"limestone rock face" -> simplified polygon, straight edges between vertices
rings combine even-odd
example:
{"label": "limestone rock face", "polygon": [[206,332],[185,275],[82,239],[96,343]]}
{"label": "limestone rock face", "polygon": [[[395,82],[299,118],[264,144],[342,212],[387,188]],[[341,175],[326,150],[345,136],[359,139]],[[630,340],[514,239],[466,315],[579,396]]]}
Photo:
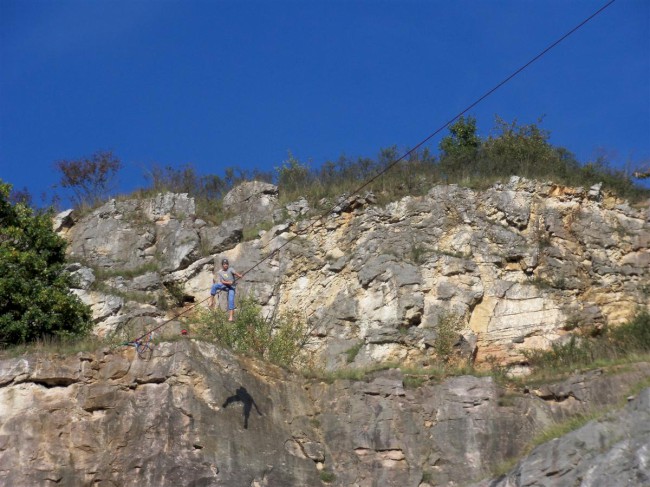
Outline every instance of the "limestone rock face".
{"label": "limestone rock face", "polygon": [[[320,486],[325,478],[334,486],[419,487],[424,478],[432,485],[462,485],[479,480],[491,468],[518,454],[535,434],[555,420],[596,407],[614,407],[626,389],[650,374],[650,364],[638,364],[615,375],[595,372],[530,391],[505,392],[491,378],[462,376],[413,388],[398,369],[375,372],[362,381],[337,380],[331,383],[305,379],[258,360],[237,357],[211,344],[186,340],[157,344],[148,359],[138,358],[133,348],[123,347],[65,357],[45,354],[0,360],[0,485],[19,486],[58,484],[67,486],[104,485],[155,487],[166,485],[241,486]],[[586,477],[612,464],[611,478],[647,479],[649,389],[627,409],[600,422],[596,429],[540,447],[554,449],[554,456],[533,452],[509,478],[550,478],[548,485],[574,467]],[[608,438],[607,448],[597,447],[602,438]],[[636,485],[615,483],[591,485]]]}
{"label": "limestone rock face", "polygon": [[481,483],[477,487],[516,487],[530,485],[549,487],[572,485],[617,487],[650,485],[650,389],[645,389],[621,411],[617,411],[597,420],[590,422],[578,430],[539,446],[535,449],[510,472],[501,478]]}
{"label": "limestone rock face", "polygon": [[166,193],[149,199],[121,201],[112,200],[84,217],[75,225],[70,228],[66,236],[69,241],[68,255],[71,260],[77,260],[100,268],[116,270],[133,271],[148,265],[167,272],[190,264],[197,253],[199,242],[199,237],[192,218],[195,214],[194,201],[185,194],[176,194]]}
{"label": "limestone rock face", "polygon": [[[208,346],[179,342],[159,346],[149,361],[137,359],[133,350],[84,354],[58,361],[21,359],[1,363],[0,372],[0,446],[0,484],[5,485],[47,485],[48,481],[68,486],[97,485],[144,486],[181,485],[321,485],[315,460],[322,459],[317,433],[306,418],[314,414],[310,404],[302,400],[303,394],[299,383],[287,381],[286,374],[274,367],[264,368],[258,363],[236,360],[228,353]],[[284,448],[293,439],[306,443],[305,450],[314,458]]]}
{"label": "limestone rock face", "polygon": [[269,183],[255,181],[242,183],[234,188],[225,195],[223,201],[223,207],[226,212],[233,214],[240,215],[243,221],[244,225],[251,226],[267,221],[271,220],[274,211],[278,206],[278,187]]}
{"label": "limestone rock face", "polygon": [[426,197],[408,197],[384,207],[363,207],[332,214],[320,221],[298,223],[278,232],[268,241],[242,244],[230,254],[235,260],[252,254],[256,260],[280,248],[280,252],[251,271],[251,288],[256,288],[259,268],[280,281],[271,296],[265,288],[259,294],[260,302],[283,309],[303,310],[306,319],[318,329],[325,366],[335,368],[346,362],[341,352],[362,343],[354,363],[360,365],[380,361],[410,361],[425,363],[432,354],[442,316],[454,316],[460,328],[458,347],[463,343],[475,343],[476,358],[480,361],[493,357],[506,364],[522,360],[522,349],[544,348],[562,337],[568,328],[585,325],[616,324],[632,316],[638,307],[648,307],[647,287],[650,282],[650,266],[644,264],[649,257],[650,226],[647,212],[576,190],[514,178],[507,184],[499,184],[483,193],[451,185],[433,187]]}
{"label": "limestone rock face", "polygon": [[122,201],[112,200],[82,218],[74,218],[68,211],[58,215],[55,224],[62,236],[68,240],[69,269],[77,279],[77,288],[73,291],[93,310],[93,318],[97,325],[95,332],[102,336],[121,327],[133,328],[133,320],[146,315],[154,318],[165,315],[163,303],[172,299],[165,285],[176,282],[173,273],[178,272],[185,276],[195,272],[203,254],[210,254],[232,248],[241,241],[243,227],[239,218],[233,218],[214,228],[197,218],[194,200],[185,194],[165,193],[147,199]]}
{"label": "limestone rock face", "polygon": [[[323,366],[331,370],[347,363],[346,351],[358,347],[353,365],[392,361],[426,365],[435,355],[440,335],[449,336],[448,326],[458,333],[454,349],[461,355],[481,361],[495,360],[506,365],[523,361],[522,350],[548,347],[576,327],[614,325],[629,319],[638,308],[649,308],[650,270],[650,219],[648,208],[636,209],[601,192],[601,188],[570,188],[513,177],[510,181],[481,192],[453,185],[433,187],[425,197],[407,197],[382,207],[372,205],[373,195],[343,198],[331,213],[321,219],[282,222],[251,241],[242,242],[243,228],[277,217],[277,188],[262,182],[247,183],[231,191],[223,202],[230,211],[242,211],[216,227],[194,218],[194,202],[185,195],[163,195],[143,201],[111,201],[61,232],[70,240],[70,258],[119,276],[122,280],[102,281],[121,291],[131,309],[141,304],[158,306],[169,282],[179,287],[188,298],[200,303],[207,297],[216,261],[228,256],[232,267],[246,276],[239,284],[239,295],[252,293],[266,314],[298,309],[314,332],[314,347]],[[97,323],[112,320],[124,310],[107,317],[104,306],[95,305]],[[304,201],[288,206],[297,215],[303,213]],[[157,277],[140,278],[148,272],[157,272]],[[136,306],[129,295],[139,297]]]}

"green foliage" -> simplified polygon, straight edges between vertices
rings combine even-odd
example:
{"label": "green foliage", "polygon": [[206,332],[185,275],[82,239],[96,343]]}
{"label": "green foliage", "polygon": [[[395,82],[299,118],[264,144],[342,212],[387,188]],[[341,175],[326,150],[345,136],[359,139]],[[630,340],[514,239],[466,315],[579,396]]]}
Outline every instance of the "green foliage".
{"label": "green foliage", "polygon": [[70,292],[71,278],[63,269],[65,261],[65,242],[52,231],[51,213],[34,214],[33,210],[21,203],[13,204],[8,200],[11,186],[0,181],[0,345],[10,345],[33,341],[42,337],[55,336],[62,338],[85,334],[91,327],[89,308]]}
{"label": "green foliage", "polygon": [[428,483],[432,481],[434,477],[433,473],[429,470],[424,469],[422,473],[421,483]]}
{"label": "green foliage", "polygon": [[254,226],[250,227],[244,227],[243,233],[242,240],[247,241],[254,240],[258,238],[261,231],[269,231],[273,226],[275,224],[271,221],[265,221],[267,222],[262,222]]}
{"label": "green foliage", "polygon": [[437,336],[433,346],[435,352],[438,359],[445,363],[450,361],[454,350],[454,346],[458,341],[463,324],[462,316],[451,312],[444,313],[439,317],[436,329]]}
{"label": "green foliage", "polygon": [[524,351],[524,355],[527,359],[530,365],[546,369],[569,369],[578,366],[583,366],[592,363],[594,359],[594,353],[592,344],[585,339],[581,339],[572,335],[568,342],[561,344],[554,343],[550,350],[530,350]]}
{"label": "green foliage", "polygon": [[419,265],[425,263],[428,255],[431,253],[423,244],[417,243],[413,241],[410,248],[410,260],[414,263]]}
{"label": "green foliage", "polygon": [[644,309],[636,315],[631,321],[609,330],[608,337],[609,341],[620,351],[627,351],[644,353],[650,351],[650,313]]}
{"label": "green foliage", "polygon": [[440,143],[440,148],[444,156],[458,157],[461,156],[474,156],[480,146],[481,141],[476,132],[476,119],[471,116],[465,117],[461,116],[455,123],[449,126],[450,135],[443,138]]}
{"label": "green foliage", "polygon": [[484,143],[482,149],[482,156],[479,164],[480,172],[487,174],[495,171],[503,175],[516,175],[534,178],[542,178],[551,175],[563,181],[573,171],[577,171],[579,165],[572,155],[564,149],[556,149],[549,143],[550,133],[535,124],[528,124],[520,125],[515,121],[508,123],[497,116],[494,132]]}
{"label": "green foliage", "polygon": [[592,420],[596,420],[604,416],[607,411],[603,410],[594,410],[586,413],[577,414],[562,421],[553,422],[550,426],[533,438],[527,449],[529,451],[533,449],[534,447],[565,435],[580,428]]}
{"label": "green foliage", "polygon": [[529,283],[539,289],[546,290],[553,288],[553,286],[551,282],[544,278],[543,277],[535,276],[534,278],[530,279]]}
{"label": "green foliage", "polygon": [[292,199],[298,196],[301,191],[308,186],[312,179],[311,171],[308,166],[302,163],[289,151],[287,160],[283,161],[281,166],[275,168],[277,175],[277,182],[279,187],[281,187],[283,192]]}
{"label": "green foliage", "polygon": [[89,157],[73,160],[63,160],[55,162],[55,167],[61,174],[60,185],[64,188],[69,188],[73,190],[75,204],[79,206],[86,205],[93,206],[107,198],[116,174],[122,166],[121,161],[113,155],[112,151],[98,151]]}
{"label": "green foliage", "polygon": [[650,350],[650,314],[645,310],[638,313],[633,319],[626,323],[612,328],[604,333],[594,336],[585,336],[581,337],[573,336],[564,344],[553,344],[549,350],[528,350],[523,352],[529,364],[538,375],[553,374],[562,371],[572,371],[577,368],[588,367],[609,362],[631,358],[638,354],[647,354]]}
{"label": "green foliage", "polygon": [[157,301],[154,296],[146,292],[140,291],[126,291],[111,286],[101,281],[95,281],[90,288],[105,294],[108,294],[122,298],[125,302],[132,301],[145,304],[153,304]]}
{"label": "green foliage", "polygon": [[441,170],[449,177],[457,177],[462,175],[468,163],[475,159],[481,144],[481,140],[476,132],[476,118],[469,116],[467,118],[461,116],[455,123],[449,126],[450,134],[442,139],[440,143],[441,155]]}
{"label": "green foliage", "polygon": [[160,263],[152,260],[132,269],[108,268],[94,266],[91,264],[84,264],[88,267],[91,267],[95,276],[99,280],[104,280],[118,276],[128,279],[143,275],[150,272],[156,272],[160,271]]}
{"label": "green foliage", "polygon": [[[394,165],[402,152],[395,146],[381,148],[375,158],[367,157],[350,158],[344,154],[335,160],[328,160],[317,166],[301,162],[291,153],[273,172],[227,167],[223,176],[212,174],[200,175],[190,163],[179,168],[154,166],[147,175],[151,185],[136,192],[135,196],[147,196],[164,191],[187,193],[196,200],[197,217],[217,225],[225,218],[222,202],[223,196],[235,186],[245,181],[256,180],[276,183],[279,187],[281,203],[287,203],[303,196],[308,199],[311,209],[328,210],[338,196],[360,189],[374,193],[376,204],[385,204],[405,196],[425,195],[432,185],[445,182],[481,189],[514,175],[575,186],[588,186],[601,182],[604,189],[633,200],[647,198],[650,192],[634,183],[633,179],[623,171],[612,169],[609,159],[602,155],[582,166],[567,148],[554,146],[550,142],[550,133],[541,127],[541,122],[526,124],[505,121],[497,116],[489,137],[482,139],[477,133],[477,120],[471,116],[463,116],[449,126],[449,134],[441,139],[439,160],[427,148],[413,151]],[[98,152],[89,158],[73,161],[60,161],[56,166],[63,172],[62,186],[74,189],[78,203],[96,204],[106,195],[110,180],[121,166],[110,152]]]}
{"label": "green foliage", "polygon": [[154,165],[146,176],[151,185],[148,191],[155,193],[165,192],[186,193],[198,200],[206,199],[211,200],[216,200],[220,199],[235,186],[245,181],[251,180],[272,181],[272,174],[255,170],[251,171],[233,167],[226,167],[223,178],[215,174],[199,175],[194,167],[190,163],[177,168],[169,166],[162,167]]}
{"label": "green foliage", "polygon": [[116,343],[106,338],[101,338],[94,335],[85,335],[87,336],[71,338],[60,338],[52,336],[47,336],[29,343],[25,343],[9,347],[5,349],[0,349],[0,359],[13,358],[19,357],[25,355],[32,355],[51,356],[55,354],[61,356],[69,356],[74,355],[80,352],[94,352],[106,347],[115,346]]}
{"label": "green foliage", "polygon": [[550,142],[550,133],[540,127],[541,119],[531,124],[520,124],[515,120],[509,123],[497,116],[490,136],[482,141],[476,134],[475,118],[470,117],[466,120],[462,118],[450,127],[450,134],[440,142],[441,154],[440,169],[442,176],[448,181],[481,188],[499,179],[503,179],[515,175],[533,179],[552,180],[558,183],[576,186],[589,186],[602,182],[603,188],[633,200],[648,196],[648,191],[635,184],[631,177],[621,171],[611,169],[606,157],[602,156],[582,166],[567,148],[553,146]]}
{"label": "green foliage", "polygon": [[366,367],[345,367],[330,371],[326,371],[314,369],[304,370],[303,375],[307,378],[314,378],[331,383],[337,380],[364,381],[372,374],[381,371],[391,369],[399,369],[403,375],[403,383],[406,388],[417,388],[429,382],[439,383],[447,378],[464,375],[483,376],[490,376],[492,371],[483,371],[475,369],[470,365],[439,361],[428,367],[410,367],[394,362],[377,363]]}
{"label": "green foliage", "polygon": [[363,342],[361,342],[351,347],[347,350],[344,352],[346,356],[346,362],[349,364],[353,362],[361,349],[363,346]]}
{"label": "green foliage", "polygon": [[320,473],[320,479],[325,483],[329,483],[333,482],[336,478],[335,474],[331,472],[326,470],[322,470]]}
{"label": "green foliage", "polygon": [[215,341],[229,348],[238,353],[245,353],[258,356],[278,365],[288,367],[294,367],[306,364],[306,356],[302,353],[307,344],[310,336],[309,330],[297,312],[288,312],[271,319],[267,319],[262,316],[260,308],[251,297],[244,297],[239,300],[235,321],[231,322],[227,321],[227,313],[219,309],[198,311],[192,319],[198,324],[197,335],[207,339]]}
{"label": "green foliage", "polygon": [[[550,142],[550,133],[541,127],[540,123],[521,124],[516,121],[507,122],[498,117],[489,137],[482,139],[477,135],[475,117],[462,117],[448,128],[450,133],[441,140],[439,162],[427,149],[412,152],[407,158],[394,165],[400,154],[396,146],[380,149],[377,158],[360,157],[354,160],[343,154],[336,161],[326,161],[314,170],[291,155],[276,171],[282,201],[287,202],[302,196],[307,197],[311,207],[325,210],[332,206],[335,198],[363,187],[364,191],[373,191],[377,204],[384,204],[408,195],[414,196],[423,195],[435,184],[442,182],[455,183],[480,189],[514,175],[575,186],[589,186],[602,181],[603,189],[612,191],[623,197],[634,198],[647,197],[650,192],[634,184],[632,179],[621,171],[611,170],[605,156],[582,166],[571,152],[562,147],[553,146]],[[390,171],[382,172],[391,164]]]}
{"label": "green foliage", "polygon": [[155,165],[147,172],[146,177],[150,182],[150,186],[137,192],[137,196],[147,196],[163,192],[186,193],[195,199],[197,210],[197,216],[204,220],[218,225],[225,218],[222,205],[222,199],[233,187],[245,181],[254,180],[271,182],[273,178],[272,173],[256,170],[247,170],[228,166],[224,171],[223,177],[214,174],[200,175],[191,164],[185,164],[178,168],[170,166],[163,167]]}
{"label": "green foliage", "polygon": [[[426,193],[437,178],[438,171],[434,158],[427,149],[411,153],[407,160],[401,161],[385,174],[377,175],[384,169],[400,157],[396,146],[381,149],[376,159],[361,157],[354,160],[342,154],[336,161],[326,161],[316,170],[297,160],[291,155],[278,169],[277,181],[283,202],[293,201],[301,196],[306,197],[313,208],[327,209],[333,205],[333,200],[344,194],[356,190],[374,176],[374,181],[366,186],[363,191],[373,191],[379,204],[387,203],[405,195],[421,195]],[[320,200],[326,200],[325,204]]]}
{"label": "green foliage", "polygon": [[[169,281],[164,283],[165,288],[171,297],[173,306],[180,307],[184,305],[185,299],[185,294],[184,290],[183,285],[178,282],[173,281]],[[169,303],[166,304],[169,306]]]}
{"label": "green foliage", "polygon": [[406,375],[403,379],[403,383],[405,388],[410,389],[415,389],[421,386],[427,381],[427,377],[420,375]]}

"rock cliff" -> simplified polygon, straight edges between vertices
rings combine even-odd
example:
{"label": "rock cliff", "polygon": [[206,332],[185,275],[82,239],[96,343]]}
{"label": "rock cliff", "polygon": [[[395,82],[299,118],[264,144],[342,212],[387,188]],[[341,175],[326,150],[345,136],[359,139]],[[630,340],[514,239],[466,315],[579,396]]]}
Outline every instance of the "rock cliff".
{"label": "rock cliff", "polygon": [[[189,299],[201,303],[208,295],[215,261],[227,256],[237,271],[246,273],[238,294],[251,293],[268,314],[275,310],[299,310],[313,329],[312,352],[330,370],[347,363],[346,350],[358,349],[353,365],[361,366],[389,360],[426,365],[435,354],[435,344],[443,322],[452,322],[458,330],[457,350],[481,362],[487,360],[514,365],[522,361],[522,349],[547,348],[576,327],[620,323],[641,307],[647,307],[650,293],[650,214],[648,206],[637,208],[601,192],[599,185],[586,190],[514,178],[482,192],[452,185],[433,187],[425,197],[408,197],[383,207],[374,205],[372,195],[342,199],[324,219],[305,219],[306,200],[281,208],[271,185],[253,183],[237,188],[227,198],[230,210],[246,209],[215,227],[196,217],[194,201],[186,195],[167,194],[144,200],[112,201],[80,219],[64,214],[56,225],[70,242],[69,255],[80,282],[77,292],[93,309],[98,334],[133,326],[143,319],[160,322],[167,316],[161,305],[172,287]],[[243,233],[266,221],[271,230],[259,232],[259,238],[243,242]]]}
{"label": "rock cliff", "polygon": [[[539,388],[505,391],[490,377],[460,376],[411,388],[400,370],[374,372],[361,381],[338,380],[331,382],[306,379],[257,360],[236,356],[214,345],[183,339],[157,345],[148,361],[139,359],[132,348],[105,349],[66,357],[39,354],[0,361],[0,484],[10,486],[247,486],[376,486],[415,487],[463,485],[487,477],[493,466],[518,455],[536,432],[569,414],[601,407],[616,407],[631,385],[648,378],[650,365],[644,362],[611,374],[597,370]],[[564,485],[564,478],[583,479],[582,485],[640,485],[649,478],[650,437],[648,433],[650,389],[646,389],[624,409],[590,424],[564,438],[539,446],[507,476],[481,485],[532,485],[530,478],[544,481],[533,485]]]}

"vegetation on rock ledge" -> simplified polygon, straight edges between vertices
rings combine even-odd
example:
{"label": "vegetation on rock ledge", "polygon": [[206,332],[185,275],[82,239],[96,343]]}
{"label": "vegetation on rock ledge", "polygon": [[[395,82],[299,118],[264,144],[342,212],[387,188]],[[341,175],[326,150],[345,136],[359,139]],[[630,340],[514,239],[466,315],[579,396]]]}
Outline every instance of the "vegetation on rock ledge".
{"label": "vegetation on rock ledge", "polygon": [[64,270],[65,258],[65,242],[52,230],[51,213],[37,214],[23,203],[12,204],[9,198],[11,186],[0,181],[0,345],[5,346],[29,342],[48,336],[67,338],[86,334],[92,326],[90,309],[71,293],[72,277]]}
{"label": "vegetation on rock ledge", "polygon": [[250,297],[243,297],[239,302],[235,320],[231,323],[227,319],[227,313],[219,308],[211,309],[199,309],[188,321],[196,324],[192,332],[193,336],[216,342],[231,349],[236,353],[251,354],[285,367],[298,367],[307,365],[308,360],[303,352],[308,343],[310,336],[310,331],[297,312],[286,312],[274,317],[263,318],[259,305]]}

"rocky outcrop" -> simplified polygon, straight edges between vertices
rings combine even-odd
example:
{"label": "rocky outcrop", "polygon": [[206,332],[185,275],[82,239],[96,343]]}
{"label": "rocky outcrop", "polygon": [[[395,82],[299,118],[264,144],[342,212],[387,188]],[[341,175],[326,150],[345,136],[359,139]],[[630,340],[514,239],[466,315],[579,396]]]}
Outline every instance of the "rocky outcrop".
{"label": "rocky outcrop", "polygon": [[223,205],[224,211],[231,214],[240,216],[244,225],[249,226],[254,226],[258,224],[272,220],[274,212],[279,206],[278,199],[278,187],[272,184],[258,181],[250,181],[241,184],[234,188],[225,195],[223,201]]}
{"label": "rocky outcrop", "polygon": [[[185,195],[162,195],[151,200],[110,202],[62,232],[70,239],[70,258],[121,275],[122,295],[128,304],[134,292],[144,304],[157,306],[164,283],[175,283],[189,299],[200,302],[207,298],[215,262],[225,255],[237,271],[247,274],[239,284],[240,294],[251,293],[263,307],[265,316],[273,311],[299,310],[314,332],[315,346],[325,367],[333,369],[347,362],[346,350],[360,348],[353,361],[358,366],[384,361],[397,361],[425,365],[435,357],[436,343],[444,325],[458,330],[456,349],[465,356],[511,364],[523,362],[522,350],[548,347],[576,327],[614,325],[631,317],[639,307],[649,307],[650,269],[650,221],[648,209],[636,209],[601,192],[598,185],[588,190],[514,178],[482,192],[452,185],[433,187],[426,196],[405,198],[382,207],[374,206],[372,195],[342,199],[325,218],[288,221],[275,226],[253,241],[241,242],[244,219],[278,218],[274,187],[252,182],[233,191],[227,198],[230,210],[251,204],[260,211],[236,216],[215,228],[195,218],[192,200]],[[85,294],[85,299],[96,308],[95,319],[106,324],[104,297]],[[286,214],[303,215],[305,201],[287,205]],[[140,281],[140,275],[154,271],[158,276]],[[94,292],[111,294],[105,287]]]}
{"label": "rocky outcrop", "polygon": [[549,487],[572,485],[617,487],[650,485],[650,389],[645,389],[623,409],[609,414],[597,420],[592,421],[581,428],[537,447],[509,473],[497,479],[480,483],[476,487],[521,487],[531,485]]}
{"label": "rocky outcrop", "polygon": [[[19,359],[2,363],[0,374],[0,483],[15,486],[59,484],[69,486],[95,485],[146,486],[179,485],[320,485],[317,452],[314,459],[284,447],[295,438],[305,441],[318,436],[308,420],[313,408],[304,401],[300,383],[287,380],[287,374],[278,369],[254,362],[234,359],[231,354],[207,345],[177,342],[158,346],[149,362],[136,358],[133,350],[114,352],[107,350],[94,354],[83,354],[58,361],[47,359]],[[315,441],[308,451],[319,452]]]}
{"label": "rocky outcrop", "polygon": [[[521,350],[547,347],[564,336],[570,328],[618,323],[632,316],[639,306],[648,306],[649,267],[643,264],[649,255],[650,229],[647,210],[635,210],[602,194],[595,188],[592,192],[532,182],[514,178],[506,185],[497,185],[484,193],[449,185],[434,187],[426,197],[408,197],[382,208],[368,205],[335,212],[322,220],[297,223],[289,227],[278,227],[256,242],[242,244],[228,253],[239,269],[256,266],[243,283],[265,306],[302,310],[305,317],[317,330],[326,367],[336,368],[346,361],[341,352],[362,344],[354,364],[363,365],[380,361],[408,361],[425,364],[432,355],[442,317],[455,316],[460,328],[458,345],[474,344],[478,361],[494,358],[509,364],[523,360]],[[186,284],[196,294],[203,285],[199,278]]]}
{"label": "rocky outcrop", "polygon": [[[408,377],[398,370],[375,372],[362,381],[339,380],[332,382],[308,380],[257,360],[239,357],[210,344],[186,340],[157,344],[148,360],[139,359],[132,348],[107,349],[65,357],[39,355],[0,360],[0,484],[16,486],[60,484],[65,486],[108,485],[155,487],[164,485],[245,486],[331,486],[424,487],[428,485],[456,485],[479,480],[494,466],[522,451],[534,434],[568,413],[615,406],[622,395],[602,391],[624,391],[650,374],[650,364],[639,364],[614,374],[592,373],[540,389],[504,390],[490,377],[457,376],[441,383],[426,382],[417,387],[409,386]],[[648,390],[631,409],[620,413],[624,426],[614,428],[614,415],[600,422],[607,431],[608,453],[591,448],[605,433],[597,431],[564,442],[570,447],[591,449],[594,469],[602,454],[611,460],[637,446],[636,462],[621,464],[615,471],[639,476],[647,473]],[[587,463],[562,451],[541,461],[535,452],[517,468],[526,476],[542,469],[548,478],[558,478],[572,464],[586,472]]]}

